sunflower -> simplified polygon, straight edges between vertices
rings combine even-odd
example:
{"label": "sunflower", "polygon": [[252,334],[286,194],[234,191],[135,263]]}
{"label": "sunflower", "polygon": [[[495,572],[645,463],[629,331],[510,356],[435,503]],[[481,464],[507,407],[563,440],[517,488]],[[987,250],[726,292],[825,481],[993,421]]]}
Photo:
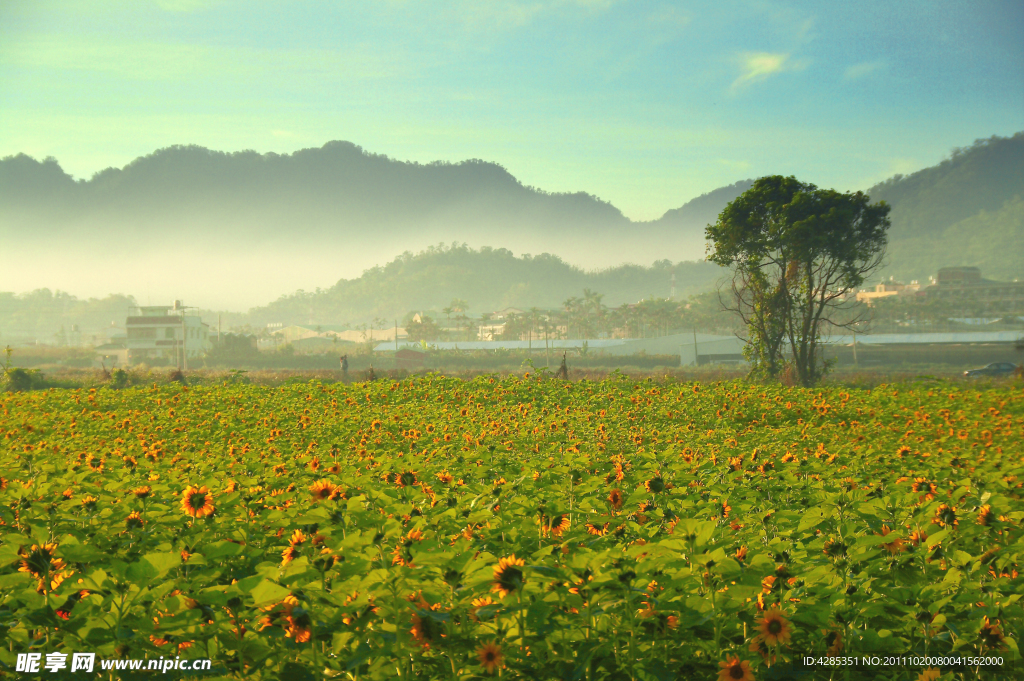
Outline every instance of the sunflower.
{"label": "sunflower", "polygon": [[331,498],[335,491],[335,486],[328,480],[323,479],[316,482],[309,488],[312,495],[315,500],[320,501]]}
{"label": "sunflower", "polygon": [[916,681],[937,681],[941,675],[941,670],[930,667],[921,672],[921,673],[916,679]]}
{"label": "sunflower", "polygon": [[543,528],[546,535],[547,531],[556,536],[561,536],[564,532],[570,528],[570,521],[568,515],[560,514],[548,519],[548,521]]}
{"label": "sunflower", "polygon": [[925,478],[921,477],[917,477],[912,485],[912,490],[915,492],[924,493],[924,497],[926,500],[930,500],[934,497],[936,490],[936,485]]}
{"label": "sunflower", "polygon": [[133,494],[139,499],[144,499],[150,496],[152,490],[149,485],[145,485],[137,488],[133,490]]}
{"label": "sunflower", "polygon": [[748,661],[741,660],[737,657],[733,656],[719,663],[720,669],[718,676],[718,681],[754,681],[754,676]]}
{"label": "sunflower", "polygon": [[525,560],[516,557],[513,553],[511,556],[500,559],[494,570],[492,591],[499,593],[502,598],[512,593],[521,587],[525,581],[525,577],[520,567],[525,566]]}
{"label": "sunflower", "polygon": [[95,496],[88,495],[82,499],[81,504],[87,511],[91,511],[95,510],[98,500]]}
{"label": "sunflower", "polygon": [[[902,539],[898,537],[894,537],[888,542],[881,545],[890,553],[894,554],[907,550]],[[883,525],[879,536],[888,537],[892,532],[888,525]]]}
{"label": "sunflower", "polygon": [[943,503],[936,511],[936,514],[931,523],[942,527],[959,525],[958,522],[956,512],[956,507],[951,507]]}
{"label": "sunflower", "polygon": [[182,493],[181,507],[183,512],[188,515],[195,517],[204,517],[214,514],[214,509],[213,498],[206,486],[197,487],[190,485]]}
{"label": "sunflower", "polygon": [[1002,646],[1004,639],[999,619],[991,620],[986,616],[983,621],[981,629],[979,633],[984,647],[993,648],[998,648]]}
{"label": "sunflower", "polygon": [[600,527],[588,522],[586,525],[586,529],[588,534],[596,536],[605,536],[608,532],[609,523],[605,523]]}
{"label": "sunflower", "polygon": [[647,491],[652,494],[657,494],[665,490],[665,484],[664,480],[659,474],[644,482],[644,486]]}
{"label": "sunflower", "polygon": [[484,644],[479,648],[476,651],[480,663],[489,674],[503,666],[503,657],[500,645],[492,641]]}
{"label": "sunflower", "polygon": [[828,539],[824,544],[823,551],[826,555],[835,558],[846,556],[848,546],[842,541],[833,539]]}
{"label": "sunflower", "polygon": [[73,490],[70,488],[66,488],[62,494],[62,498],[66,500],[70,500],[71,499],[73,495]]}
{"label": "sunflower", "polygon": [[624,502],[624,497],[622,491],[617,488],[616,489],[612,489],[608,496],[607,500],[614,510],[617,510],[621,508]]}
{"label": "sunflower", "polygon": [[496,604],[495,601],[488,596],[477,598],[472,601],[470,612],[470,616],[474,621],[478,621],[478,610],[484,607]]}
{"label": "sunflower", "polygon": [[418,482],[416,473],[412,471],[406,471],[396,475],[395,483],[400,487],[404,487],[415,486]]}
{"label": "sunflower", "polygon": [[782,611],[776,608],[771,608],[765,612],[759,624],[760,635],[766,644],[773,646],[790,641],[791,636],[791,628],[790,624],[783,615]]}
{"label": "sunflower", "polygon": [[72,574],[71,570],[65,571],[67,565],[63,559],[54,557],[54,553],[57,547],[56,543],[49,543],[41,546],[34,544],[26,554],[23,550],[22,557],[18,570],[29,574],[38,580],[37,591],[43,593],[49,584],[49,589],[56,589],[66,578]]}
{"label": "sunflower", "polygon": [[827,630],[822,630],[825,635],[825,642],[828,647],[827,652],[831,655],[838,655],[839,652],[843,650],[844,644],[841,630],[837,629],[825,629]]}
{"label": "sunflower", "polygon": [[994,515],[989,505],[984,505],[980,507],[977,517],[977,523],[983,526],[987,526],[991,525],[994,519]]}
{"label": "sunflower", "polygon": [[740,546],[735,552],[734,557],[738,562],[743,563],[747,556],[748,550],[746,546]]}
{"label": "sunflower", "polygon": [[139,529],[144,526],[145,522],[142,518],[140,513],[134,510],[125,520],[127,530]]}

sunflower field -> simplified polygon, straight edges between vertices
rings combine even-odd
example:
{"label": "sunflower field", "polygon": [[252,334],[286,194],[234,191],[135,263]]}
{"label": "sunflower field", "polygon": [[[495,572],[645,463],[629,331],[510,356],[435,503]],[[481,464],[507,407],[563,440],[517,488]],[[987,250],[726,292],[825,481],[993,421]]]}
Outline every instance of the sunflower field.
{"label": "sunflower field", "polygon": [[573,382],[534,376],[480,377],[467,381],[435,375],[347,384],[182,386],[6,393],[0,398],[0,676],[15,678],[18,653],[93,652],[104,658],[208,658],[214,667],[201,678],[262,679],[768,679],[1024,679],[1019,657],[1024,461],[1024,400],[1018,387],[980,389],[950,382],[809,390],[732,381],[705,384],[622,378]]}

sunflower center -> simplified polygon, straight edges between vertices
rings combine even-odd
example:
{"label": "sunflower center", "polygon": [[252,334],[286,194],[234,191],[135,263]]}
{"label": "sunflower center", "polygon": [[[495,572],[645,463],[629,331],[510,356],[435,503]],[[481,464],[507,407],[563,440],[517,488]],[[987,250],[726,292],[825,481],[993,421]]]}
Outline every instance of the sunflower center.
{"label": "sunflower center", "polygon": [[189,506],[194,509],[200,509],[205,505],[206,495],[198,493],[193,493],[189,498]]}
{"label": "sunflower center", "polygon": [[522,582],[523,573],[517,568],[509,565],[502,573],[498,581],[505,587],[517,588]]}
{"label": "sunflower center", "polygon": [[782,623],[778,620],[773,620],[767,625],[768,632],[774,635],[779,633],[782,629]]}
{"label": "sunflower center", "polygon": [[737,663],[730,667],[729,672],[729,677],[735,679],[743,679],[745,675],[743,670],[741,664]]}

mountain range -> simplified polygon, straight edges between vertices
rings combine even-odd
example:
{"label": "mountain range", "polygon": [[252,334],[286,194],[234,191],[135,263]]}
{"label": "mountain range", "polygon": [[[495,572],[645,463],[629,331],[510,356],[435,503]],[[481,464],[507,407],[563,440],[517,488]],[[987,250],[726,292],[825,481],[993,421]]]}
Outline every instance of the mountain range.
{"label": "mountain range", "polygon": [[[464,243],[474,248],[512,249],[517,254],[554,253],[562,265],[592,270],[630,263],[701,260],[705,254],[704,227],[753,182],[746,179],[701,196],[651,222],[632,222],[612,205],[588,193],[557,194],[524,185],[500,165],[478,160],[421,164],[404,162],[368,152],[350,142],[332,142],[291,154],[225,153],[194,146],[173,146],[141,157],[122,168],[107,168],[87,180],[73,180],[52,157],[41,162],[21,154],[0,159],[0,236],[9,247],[0,274],[0,291],[50,286],[97,296],[115,291],[134,294],[142,303],[162,304],[173,296],[207,308],[248,307],[273,300],[297,288],[330,290],[372,275],[379,264],[444,243]],[[892,204],[888,265],[881,275],[923,280],[945,265],[979,265],[987,278],[1024,277],[1024,202],[1024,132],[1008,138],[993,137],[956,151],[939,164],[906,176],[896,176],[868,190],[872,198]],[[437,290],[435,299],[467,298],[472,292]],[[564,297],[577,291],[559,291],[544,295]],[[416,288],[430,288],[430,281],[418,281]]]}

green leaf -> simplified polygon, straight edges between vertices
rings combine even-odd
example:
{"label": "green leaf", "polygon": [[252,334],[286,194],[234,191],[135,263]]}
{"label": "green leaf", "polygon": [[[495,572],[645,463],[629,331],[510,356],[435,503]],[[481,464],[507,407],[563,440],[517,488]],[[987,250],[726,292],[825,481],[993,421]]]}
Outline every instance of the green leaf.
{"label": "green leaf", "polygon": [[226,556],[236,556],[243,552],[244,548],[242,545],[228,541],[215,542],[203,547],[201,552],[203,556],[209,560]]}
{"label": "green leaf", "polygon": [[167,552],[169,553],[152,553],[145,555],[142,559],[156,570],[158,575],[162,575],[172,569],[178,567],[181,563],[181,557],[179,553]]}
{"label": "green leaf", "polygon": [[798,526],[798,532],[803,532],[818,525],[831,516],[831,510],[825,507],[817,506],[809,509],[804,513]]}
{"label": "green leaf", "polygon": [[82,544],[78,545],[63,545],[58,547],[57,554],[62,557],[71,562],[86,563],[90,563],[98,561],[107,557],[106,554],[97,549],[96,547],[88,544]]}
{"label": "green leaf", "polygon": [[933,535],[929,536],[927,540],[927,544],[928,548],[932,548],[941,542],[950,532],[949,527],[941,530]]}
{"label": "green leaf", "polygon": [[262,580],[250,593],[255,605],[260,605],[279,602],[291,593],[288,589],[268,580]]}

